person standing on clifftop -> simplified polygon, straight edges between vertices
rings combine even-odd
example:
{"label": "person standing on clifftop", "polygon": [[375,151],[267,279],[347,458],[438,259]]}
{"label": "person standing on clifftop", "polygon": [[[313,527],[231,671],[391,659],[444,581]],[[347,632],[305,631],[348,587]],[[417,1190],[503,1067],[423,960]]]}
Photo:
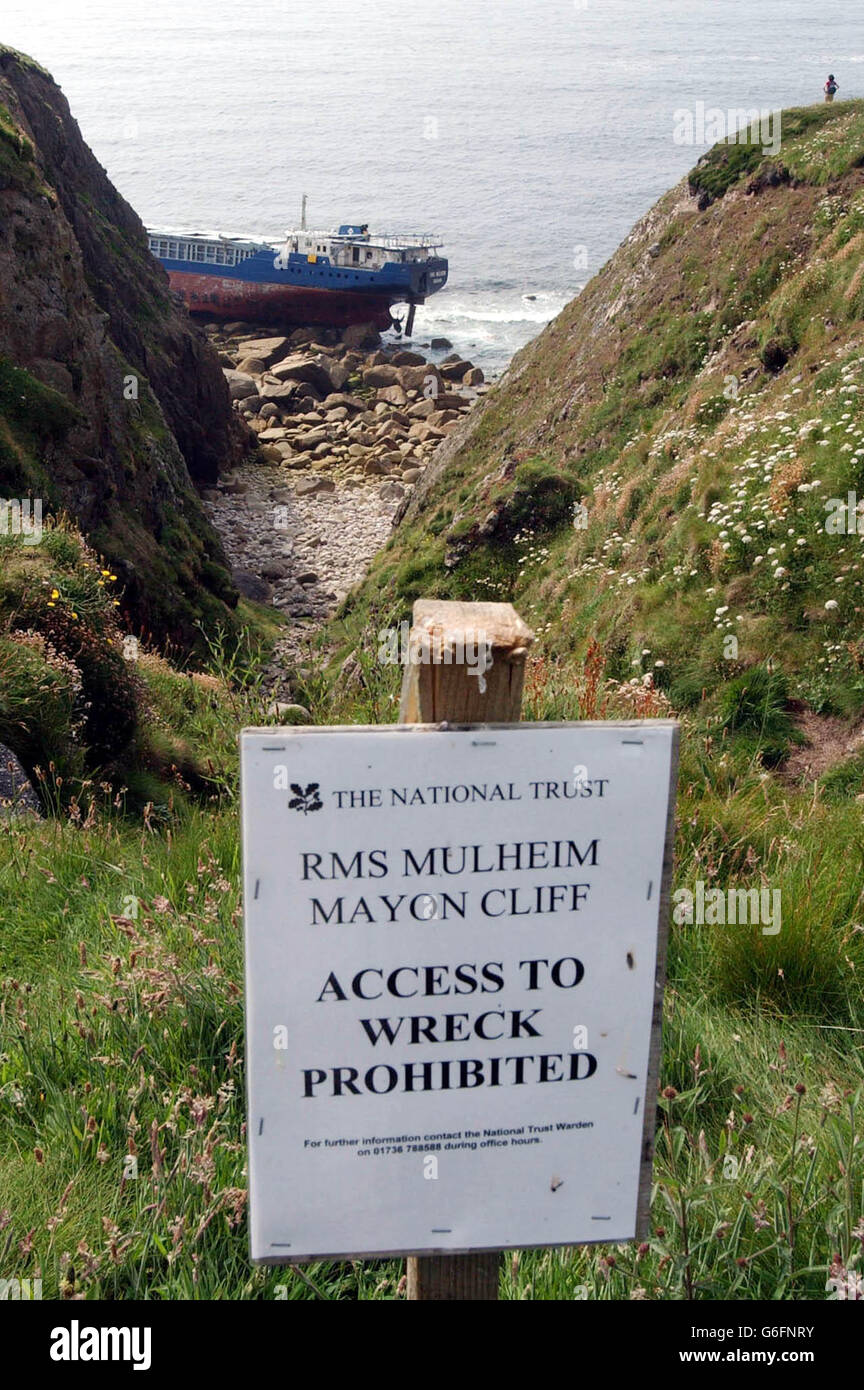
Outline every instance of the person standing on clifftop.
{"label": "person standing on clifftop", "polygon": [[824,87],[825,99],[825,103],[832,103],[839,84],[837,83],[833,74],[830,74]]}

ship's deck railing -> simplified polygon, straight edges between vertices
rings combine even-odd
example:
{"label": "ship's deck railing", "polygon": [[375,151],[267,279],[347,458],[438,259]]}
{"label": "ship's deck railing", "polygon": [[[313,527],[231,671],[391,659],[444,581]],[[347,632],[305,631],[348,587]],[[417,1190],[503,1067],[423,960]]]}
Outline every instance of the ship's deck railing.
{"label": "ship's deck railing", "polygon": [[[379,247],[385,249],[417,249],[422,248],[431,249],[443,245],[443,239],[433,234],[426,235],[406,234],[405,236],[371,237],[365,244],[371,247]],[[350,242],[356,239],[347,236],[342,238],[337,236],[332,239]]]}
{"label": "ship's deck railing", "polygon": [[292,240],[299,237],[348,245],[355,244],[371,248],[412,250],[422,248],[431,249],[443,246],[443,239],[435,234],[422,235],[411,233],[400,236],[381,236],[342,234],[331,231],[317,231],[313,229],[298,230],[292,229],[285,233],[285,240]]}

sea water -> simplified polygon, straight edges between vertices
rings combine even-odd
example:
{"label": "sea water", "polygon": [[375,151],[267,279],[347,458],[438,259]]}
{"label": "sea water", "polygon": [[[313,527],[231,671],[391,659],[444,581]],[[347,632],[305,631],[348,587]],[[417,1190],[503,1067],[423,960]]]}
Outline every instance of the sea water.
{"label": "sea water", "polygon": [[864,47],[855,0],[618,0],[326,0],[277,0],[184,2],[176,0],[0,0],[0,41],[28,52],[54,73],[99,161],[149,226],[276,237],[299,222],[301,195],[308,193],[310,227],[364,221],[375,231],[437,231],[450,262],[450,284],[417,312],[415,343],[439,334],[493,374],[578,292],[658,197],[693,166],[706,146],[676,142],[676,110],[704,107],[765,109],[820,101],[829,70],[840,79],[839,98],[864,92]]}

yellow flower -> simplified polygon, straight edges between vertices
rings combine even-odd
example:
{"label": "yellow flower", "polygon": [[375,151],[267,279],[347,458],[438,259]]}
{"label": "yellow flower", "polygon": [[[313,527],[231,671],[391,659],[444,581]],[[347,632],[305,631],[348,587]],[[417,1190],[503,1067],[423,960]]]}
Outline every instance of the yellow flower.
{"label": "yellow flower", "polygon": [[49,601],[47,606],[52,607],[52,608],[56,606],[54,602]]}
{"label": "yellow flower", "polygon": [[55,600],[60,597],[59,591],[55,587],[52,591],[51,598]]}
{"label": "yellow flower", "polygon": [[73,610],[71,614],[74,620],[78,618],[78,613]]}

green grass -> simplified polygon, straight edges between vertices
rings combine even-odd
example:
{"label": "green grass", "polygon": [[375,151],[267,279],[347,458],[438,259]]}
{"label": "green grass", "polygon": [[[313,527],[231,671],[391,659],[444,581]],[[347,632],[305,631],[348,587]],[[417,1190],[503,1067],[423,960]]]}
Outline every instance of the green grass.
{"label": "green grass", "polygon": [[[193,746],[209,746],[221,792],[206,808],[183,801],[129,816],[104,793],[87,825],[66,814],[23,832],[18,824],[0,827],[0,942],[4,963],[0,1083],[0,1201],[8,1244],[22,1277],[41,1277],[46,1298],[389,1299],[401,1296],[399,1261],[320,1263],[303,1269],[251,1269],[246,1244],[240,871],[233,731],[262,713],[229,677],[200,700],[188,681],[159,660],[145,673],[150,691]],[[861,831],[848,805],[818,801],[764,780],[757,762],[729,769],[707,755],[701,735],[687,725],[682,763],[676,883],[771,883],[783,893],[783,930],[771,939],[754,929],[672,926],[651,1234],[643,1245],[506,1253],[501,1265],[501,1297],[517,1299],[821,1299],[834,1255],[848,1266],[861,1248],[864,1157],[856,1144],[862,1083],[864,934],[849,927],[860,898]],[[562,671],[532,674],[525,712],[567,718],[589,713],[603,687],[599,668],[574,680]],[[358,683],[351,712],[354,720],[385,719],[398,674],[391,668],[378,684]],[[320,681],[306,692],[317,720],[332,720],[337,712]],[[607,688],[607,713],[621,713],[627,687]]]}

